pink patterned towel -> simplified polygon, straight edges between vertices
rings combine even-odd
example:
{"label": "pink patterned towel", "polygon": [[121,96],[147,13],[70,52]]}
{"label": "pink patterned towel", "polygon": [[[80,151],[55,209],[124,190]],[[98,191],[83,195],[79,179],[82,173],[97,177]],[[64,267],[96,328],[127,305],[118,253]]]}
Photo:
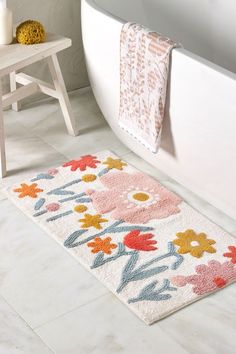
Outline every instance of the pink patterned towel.
{"label": "pink patterned towel", "polygon": [[126,23],[122,28],[120,44],[121,53],[120,54],[120,103],[119,126],[125,130],[153,152],[157,152],[160,139],[160,135],[164,113],[169,66],[169,58],[172,48],[177,45],[169,39],[138,24]]}

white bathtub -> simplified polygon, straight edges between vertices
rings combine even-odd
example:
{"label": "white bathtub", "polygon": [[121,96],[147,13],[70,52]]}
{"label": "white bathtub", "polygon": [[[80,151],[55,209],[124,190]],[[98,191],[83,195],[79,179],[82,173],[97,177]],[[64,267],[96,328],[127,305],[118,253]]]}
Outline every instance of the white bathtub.
{"label": "white bathtub", "polygon": [[[137,154],[150,163],[160,169],[234,218],[236,217],[236,41],[235,0],[96,0],[82,0],[82,26],[84,47],[88,71],[93,91],[97,101],[107,121],[120,140]],[[118,127],[117,120],[119,108],[119,43],[122,24],[127,21],[137,21],[182,43],[185,49],[173,49],[170,80],[162,138],[161,148],[157,155],[149,152]]]}

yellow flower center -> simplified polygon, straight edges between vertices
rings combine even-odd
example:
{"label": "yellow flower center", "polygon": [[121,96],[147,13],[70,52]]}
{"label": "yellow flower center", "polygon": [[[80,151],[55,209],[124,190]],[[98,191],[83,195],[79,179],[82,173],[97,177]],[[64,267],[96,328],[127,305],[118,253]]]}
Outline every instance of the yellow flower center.
{"label": "yellow flower center", "polygon": [[97,176],[96,178],[96,175],[92,174],[86,174],[82,176],[82,180],[85,182],[91,182],[95,180],[96,180]]}
{"label": "yellow flower center", "polygon": [[148,200],[149,199],[149,195],[145,193],[141,192],[134,194],[133,197],[135,200],[143,202]]}
{"label": "yellow flower center", "polygon": [[191,243],[190,243],[192,247],[194,247],[199,246],[199,242],[197,241],[191,241]]}
{"label": "yellow flower center", "polygon": [[87,209],[88,208],[84,205],[76,205],[74,208],[74,210],[75,212],[82,213],[86,211]]}

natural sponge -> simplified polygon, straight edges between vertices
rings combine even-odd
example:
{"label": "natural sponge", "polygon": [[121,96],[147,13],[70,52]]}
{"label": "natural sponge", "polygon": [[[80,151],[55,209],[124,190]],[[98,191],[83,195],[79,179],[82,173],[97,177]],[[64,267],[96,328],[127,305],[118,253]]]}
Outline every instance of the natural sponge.
{"label": "natural sponge", "polygon": [[16,30],[16,39],[19,43],[28,45],[41,43],[45,41],[46,34],[43,26],[40,22],[32,20],[27,20],[19,25]]}

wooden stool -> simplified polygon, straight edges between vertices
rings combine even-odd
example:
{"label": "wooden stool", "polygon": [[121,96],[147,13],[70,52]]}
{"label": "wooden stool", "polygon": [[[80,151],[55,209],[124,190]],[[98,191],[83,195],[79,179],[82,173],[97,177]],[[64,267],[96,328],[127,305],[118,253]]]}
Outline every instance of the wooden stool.
{"label": "wooden stool", "polygon": [[[22,45],[17,43],[9,45],[0,46],[0,171],[1,177],[5,177],[7,172],[6,165],[5,142],[3,114],[3,108],[12,105],[12,109],[16,111],[20,110],[20,105],[19,101],[37,92],[41,92],[47,95],[55,98],[59,100],[60,104],[67,128],[69,134],[75,136],[78,134],[74,117],[59,64],[57,57],[57,53],[71,46],[71,39],[62,37],[54,34],[47,34],[47,39],[45,43],[33,45]],[[30,76],[19,72],[22,68],[39,61],[46,58],[53,81],[53,85]],[[5,95],[2,94],[1,78],[6,75],[10,75],[11,92]],[[17,89],[17,84],[23,85]]]}

